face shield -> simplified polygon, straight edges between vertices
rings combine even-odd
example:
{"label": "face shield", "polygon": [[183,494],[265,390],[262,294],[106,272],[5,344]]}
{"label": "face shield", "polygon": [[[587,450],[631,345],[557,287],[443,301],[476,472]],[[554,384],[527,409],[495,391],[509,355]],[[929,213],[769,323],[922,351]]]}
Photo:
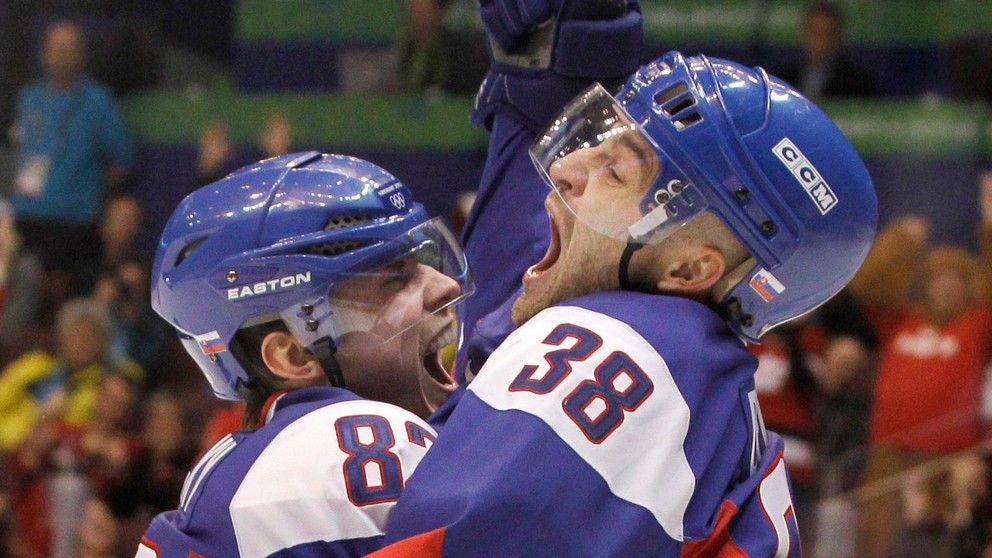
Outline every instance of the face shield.
{"label": "face shield", "polygon": [[451,317],[451,331],[443,334],[449,344],[456,341],[459,333],[458,321],[455,317],[455,306],[475,291],[464,253],[454,234],[438,219],[432,219],[389,241],[376,246],[373,254],[339,275],[325,295],[296,305],[281,312],[280,316],[300,343],[310,348],[326,338],[332,342],[332,353],[338,350],[355,352],[356,344],[344,349],[339,341],[347,334],[362,333],[361,351],[385,343],[432,317],[446,315]]}
{"label": "face shield", "polygon": [[609,237],[641,244],[657,244],[707,207],[706,199],[682,171],[664,153],[601,85],[595,84],[571,102],[560,115],[540,136],[530,151],[531,158],[543,176],[577,218],[595,231]]}

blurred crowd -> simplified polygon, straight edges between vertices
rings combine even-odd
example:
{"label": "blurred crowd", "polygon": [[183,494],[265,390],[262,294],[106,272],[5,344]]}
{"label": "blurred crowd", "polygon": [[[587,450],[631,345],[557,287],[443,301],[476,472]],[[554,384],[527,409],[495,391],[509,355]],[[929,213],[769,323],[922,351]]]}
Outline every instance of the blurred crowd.
{"label": "blurred crowd", "polygon": [[977,236],[980,253],[975,255],[959,247],[929,244],[929,224],[923,217],[907,216],[893,220],[879,234],[865,264],[848,287],[812,314],[771,331],[753,351],[759,358],[756,385],[766,427],[785,435],[785,455],[793,480],[796,511],[807,556],[943,557],[992,556],[992,501],[990,497],[990,439],[987,434],[990,417],[989,365],[992,360],[992,173],[982,176],[977,201],[982,217]]}
{"label": "blurred crowd", "polygon": [[[0,557],[131,556],[151,516],[176,506],[186,472],[205,448],[240,425],[240,405],[215,401],[172,332],[149,308],[150,254],[138,246],[143,227],[144,207],[128,192],[129,177],[140,164],[109,89],[87,75],[84,30],[73,21],[59,20],[47,27],[40,55],[42,75],[20,91],[15,118],[16,177],[8,199],[0,204]],[[923,217],[909,216],[888,222],[855,282],[807,318],[774,329],[754,351],[760,360],[756,383],[766,426],[784,435],[806,556],[992,557],[992,494],[988,424],[992,417],[992,386],[988,372],[992,354],[992,173],[975,186],[981,215],[977,255],[955,246],[931,246],[929,225]],[[451,0],[408,0],[408,30],[396,43],[399,90],[470,94],[486,71],[483,38],[444,26]],[[843,12],[824,2],[806,10],[802,24],[803,60],[796,65],[767,66],[813,99],[877,95],[878,84],[843,53]],[[283,113],[270,114],[254,146],[235,145],[227,121],[212,121],[201,131],[195,172],[198,183],[179,186],[191,192],[248,162],[293,151],[293,125]],[[470,195],[453,202],[452,220],[458,225],[472,203]]]}
{"label": "blurred crowd", "polygon": [[[58,20],[47,28],[41,50],[42,77],[24,87],[18,98],[14,135],[17,148],[17,170],[9,201],[0,200],[0,470],[0,556],[35,557],[131,556],[150,519],[157,513],[176,507],[186,473],[201,452],[240,424],[240,406],[215,403],[170,327],[153,313],[149,303],[151,254],[139,247],[145,208],[128,192],[127,183],[135,164],[133,144],[109,90],[86,74],[84,29],[72,20]],[[285,153],[291,149],[292,127],[282,114],[273,114],[259,134],[258,148],[237,148],[230,139],[226,123],[212,122],[202,130],[196,173],[199,183],[182,186],[190,190],[223,176],[244,162]]]}

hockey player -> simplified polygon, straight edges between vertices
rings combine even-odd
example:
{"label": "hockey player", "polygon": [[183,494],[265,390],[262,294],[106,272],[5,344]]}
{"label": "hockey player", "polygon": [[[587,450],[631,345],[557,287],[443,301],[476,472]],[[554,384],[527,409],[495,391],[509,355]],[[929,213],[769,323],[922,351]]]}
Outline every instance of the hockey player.
{"label": "hockey player", "polygon": [[[485,361],[447,422],[444,433],[413,476],[389,523],[386,547],[374,556],[799,556],[799,540],[780,437],[764,430],[754,390],[755,361],[741,340],[757,341],[770,328],[814,309],[842,289],[860,265],[873,238],[877,217],[876,198],[864,165],[846,139],[821,111],[786,84],[757,69],[703,56],[687,58],[673,52],[644,66],[614,95],[598,83],[581,94],[540,134],[529,155],[553,190],[544,203],[550,223],[550,247],[523,277],[523,293],[511,308],[518,328],[485,360],[486,344],[498,341],[500,329],[488,330],[490,316],[475,324],[477,352],[469,355],[470,365]],[[529,70],[496,61],[479,98],[494,114],[493,136],[508,119],[525,135],[529,95],[557,79],[555,59],[583,60],[562,46],[581,49],[582,42],[562,40],[575,25],[566,0],[537,31],[548,29],[550,65]],[[487,168],[497,197],[503,181],[524,177],[511,142],[491,147],[506,165]],[[530,12],[511,8],[549,2],[493,1],[502,16]],[[625,14],[588,24],[602,30],[630,15],[631,5]],[[486,22],[498,45],[498,25]]]}
{"label": "hockey player", "polygon": [[[482,17],[489,31],[492,67],[477,97],[472,116],[473,124],[490,129],[489,151],[475,204],[472,209],[461,237],[477,283],[476,294],[464,304],[465,332],[475,349],[472,354],[462,353],[457,371],[462,383],[480,368],[486,356],[512,329],[509,306],[516,297],[524,271],[544,254],[549,242],[548,219],[543,207],[547,192],[527,153],[540,131],[572,98],[597,81],[618,86],[640,66],[642,46],[642,21],[637,0],[482,0]],[[553,36],[566,46],[554,55],[545,45]],[[557,5],[562,14],[552,20]]]}
{"label": "hockey player", "polygon": [[440,363],[439,351],[459,336],[454,308],[473,288],[459,243],[440,221],[428,218],[407,187],[383,169],[356,158],[308,152],[273,158],[242,169],[189,195],[177,208],[165,227],[154,264],[153,308],[174,327],[220,399],[246,399],[245,430],[223,438],[207,453],[186,478],[179,508],[153,519],[136,557],[183,558],[198,556],[359,556],[379,548],[386,520],[406,480],[435,439],[436,434],[422,419],[443,402],[455,385]]}

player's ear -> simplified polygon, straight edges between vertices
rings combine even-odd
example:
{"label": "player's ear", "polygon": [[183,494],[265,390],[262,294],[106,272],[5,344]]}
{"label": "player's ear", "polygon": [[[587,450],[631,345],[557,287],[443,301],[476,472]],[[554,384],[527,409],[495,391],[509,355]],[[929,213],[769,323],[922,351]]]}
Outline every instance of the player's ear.
{"label": "player's ear", "polygon": [[717,283],[727,270],[727,260],[719,249],[706,245],[697,245],[688,250],[680,251],[671,257],[660,261],[655,273],[655,284],[657,291],[689,295],[701,293],[708,291]]}
{"label": "player's ear", "polygon": [[291,334],[285,331],[274,331],[265,336],[262,341],[260,350],[263,361],[272,373],[287,380],[298,380],[306,382],[324,377],[323,371],[316,357],[299,344]]}

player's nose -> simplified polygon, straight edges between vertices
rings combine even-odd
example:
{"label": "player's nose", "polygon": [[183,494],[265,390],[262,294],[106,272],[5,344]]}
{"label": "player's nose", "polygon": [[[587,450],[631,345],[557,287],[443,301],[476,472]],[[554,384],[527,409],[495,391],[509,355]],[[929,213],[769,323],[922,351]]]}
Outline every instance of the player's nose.
{"label": "player's nose", "polygon": [[579,150],[557,160],[551,166],[549,175],[558,192],[567,200],[571,197],[578,197],[582,196],[589,180],[589,168],[587,162],[588,157]]}
{"label": "player's nose", "polygon": [[457,281],[449,276],[429,266],[424,266],[425,279],[424,294],[423,300],[424,304],[424,309],[429,312],[433,312],[439,309],[453,301],[461,294],[461,289]]}

